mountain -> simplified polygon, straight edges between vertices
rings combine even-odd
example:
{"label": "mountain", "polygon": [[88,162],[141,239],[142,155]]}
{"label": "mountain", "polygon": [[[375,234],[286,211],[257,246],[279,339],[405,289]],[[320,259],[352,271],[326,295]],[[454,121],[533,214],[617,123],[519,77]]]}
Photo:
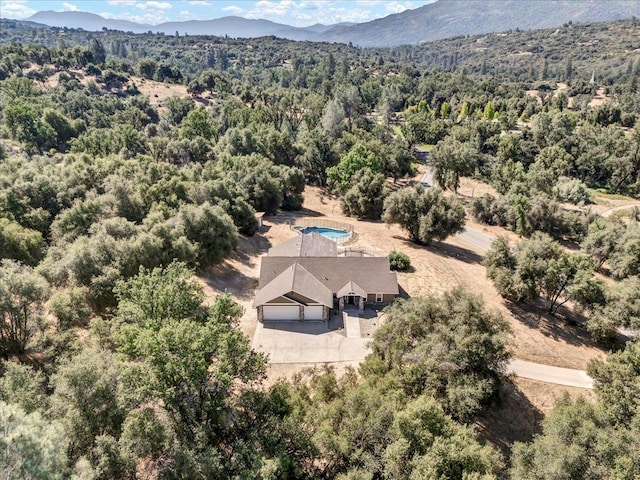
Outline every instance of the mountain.
{"label": "mountain", "polygon": [[84,12],[74,11],[57,12],[51,11],[43,11],[35,14],[27,19],[27,21],[58,27],[81,28],[88,31],[98,31],[104,28],[112,30],[120,30],[134,33],[159,32],[172,36],[177,30],[180,34],[225,36],[249,38],[273,35],[294,40],[316,40],[320,32],[323,32],[332,27],[317,24],[310,27],[300,28],[265,20],[247,19],[235,16],[229,16],[216,19],[200,21],[187,21],[167,22],[156,25],[146,25],[124,20],[106,19],[99,15]]}
{"label": "mountain", "polygon": [[82,28],[89,31],[97,31],[103,28],[141,33],[150,31],[168,34],[210,35],[251,38],[271,35],[286,39],[350,43],[364,47],[383,47],[411,44],[457,36],[499,32],[518,29],[523,30],[559,27],[568,22],[595,22],[616,20],[640,15],[640,0],[439,0],[434,3],[365,23],[357,24],[343,23],[330,26],[316,24],[308,27],[300,28],[265,20],[255,20],[232,16],[202,21],[168,22],[153,26],[122,20],[106,19],[98,15],[82,12],[38,12],[26,20],[52,26]]}
{"label": "mountain", "polygon": [[364,47],[412,44],[462,35],[471,35],[520,29],[525,30],[558,27],[568,22],[596,22],[617,20],[640,15],[640,1],[634,0],[445,0],[438,1],[421,7],[368,22],[349,26],[336,26],[322,34],[322,40],[346,43],[351,42],[356,45]]}
{"label": "mountain", "polygon": [[56,12],[54,11],[41,11],[33,15],[26,20],[29,21],[55,27],[81,28],[88,31],[98,31],[104,28],[112,30],[119,30],[136,33],[144,33],[150,30],[156,31],[156,27],[125,20],[110,19],[106,19],[99,15],[85,12],[75,11]]}

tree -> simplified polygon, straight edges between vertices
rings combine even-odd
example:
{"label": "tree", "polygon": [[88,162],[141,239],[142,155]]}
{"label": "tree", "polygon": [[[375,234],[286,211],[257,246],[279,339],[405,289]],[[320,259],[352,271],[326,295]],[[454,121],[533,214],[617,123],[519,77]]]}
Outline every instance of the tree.
{"label": "tree", "polygon": [[605,299],[592,312],[587,322],[587,328],[594,337],[599,340],[608,340],[615,336],[617,327],[622,327],[636,329],[640,328],[640,279],[637,277],[631,277],[609,286],[605,291]]}
{"label": "tree", "polygon": [[0,401],[0,474],[3,478],[16,479],[52,480],[65,478],[66,462],[66,449],[68,441],[63,428],[59,422],[53,422],[47,419],[38,411],[27,413],[17,405]]}
{"label": "tree", "polygon": [[383,218],[386,223],[397,223],[403,228],[407,230],[412,241],[416,243],[427,245],[434,239],[441,241],[453,234],[463,231],[465,211],[461,204],[453,197],[444,197],[441,190],[437,188],[425,189],[419,184],[412,188],[407,188],[396,191],[385,200]]}
{"label": "tree", "polygon": [[181,440],[186,445],[201,448],[205,445],[220,447],[226,442],[233,442],[230,431],[233,425],[235,397],[264,376],[265,358],[251,349],[248,339],[235,327],[242,310],[227,294],[219,296],[212,307],[205,308],[197,301],[202,298],[202,290],[184,267],[176,264],[164,270],[143,271],[126,283],[120,283],[117,289],[120,300],[118,307],[118,320],[122,325],[116,339],[119,351],[132,360],[140,362],[137,372],[146,380],[139,393],[161,400],[172,417]]}
{"label": "tree", "polygon": [[433,166],[434,172],[434,177],[438,185],[442,188],[449,188],[456,192],[460,184],[460,176],[473,173],[478,163],[477,157],[478,157],[477,151],[467,143],[461,143],[457,141],[451,136],[447,136],[435,146],[430,154],[429,163]]}
{"label": "tree", "polygon": [[377,220],[381,217],[385,198],[388,194],[388,190],[383,175],[379,173],[374,173],[368,168],[362,169],[358,179],[354,181],[353,186],[347,190],[341,199],[341,205],[343,213],[348,216]]}
{"label": "tree", "polygon": [[468,421],[481,411],[482,407],[492,400],[498,391],[509,354],[507,348],[508,323],[497,312],[488,312],[480,298],[459,287],[439,297],[419,297],[395,302],[388,309],[385,323],[375,334],[372,353],[365,361],[362,371],[366,378],[385,376],[410,396],[433,395],[448,413],[458,419]]}
{"label": "tree", "polygon": [[604,221],[597,219],[588,226],[588,233],[581,245],[582,251],[589,256],[591,262],[594,268],[600,269],[615,251],[619,240],[623,235],[625,229],[623,224],[619,221],[609,220]]}
{"label": "tree", "polygon": [[380,161],[374,153],[366,148],[363,144],[359,143],[351,148],[346,154],[342,156],[338,165],[327,168],[327,176],[329,185],[336,189],[339,193],[343,193],[350,188],[354,179],[367,167],[372,173],[381,173],[381,168]]}
{"label": "tree", "polygon": [[125,414],[125,409],[119,396],[122,388],[121,379],[121,364],[111,352],[91,348],[87,348],[73,356],[63,359],[51,380],[53,391],[51,408],[54,418],[62,423],[70,441],[68,453],[70,461],[74,464],[83,454],[92,458],[96,439],[102,435],[118,436]]}
{"label": "tree", "polygon": [[180,208],[177,218],[179,226],[183,229],[185,238],[196,245],[194,262],[201,270],[221,261],[235,249],[237,244],[237,230],[230,216],[218,206],[212,206],[207,202],[199,206],[185,205]]}
{"label": "tree", "polygon": [[609,355],[606,361],[600,360],[593,360],[588,367],[588,373],[594,380],[594,389],[605,410],[606,415],[612,423],[622,425],[629,425],[635,420],[637,421],[640,414],[640,342],[629,342],[623,351]]}
{"label": "tree", "polygon": [[180,125],[181,121],[194,109],[194,103],[193,98],[172,96],[166,99],[164,103],[167,109],[167,116],[174,125]]}
{"label": "tree", "polygon": [[41,232],[22,227],[19,223],[4,218],[0,218],[0,258],[4,258],[16,260],[32,266],[37,264],[42,258],[44,254],[44,243]]}
{"label": "tree", "polygon": [[594,388],[597,398],[595,405],[581,398],[572,403],[566,396],[543,422],[543,431],[530,444],[516,444],[513,451],[511,478],[521,480],[582,478],[607,479],[611,478],[629,480],[635,479],[640,468],[640,456],[634,447],[640,440],[640,413],[638,399],[640,395],[640,348],[638,342],[629,342],[624,351],[610,354],[607,360],[594,360],[589,364],[588,373],[594,380]]}
{"label": "tree", "polygon": [[27,413],[31,413],[40,410],[44,411],[48,405],[48,398],[46,394],[45,386],[46,382],[43,374],[26,365],[20,364],[13,361],[7,361],[2,365],[3,371],[0,380],[0,400],[8,404],[14,404],[22,409]]}
{"label": "tree", "polygon": [[180,135],[185,138],[189,139],[193,139],[197,137],[202,137],[206,140],[217,140],[217,132],[214,124],[208,112],[203,107],[199,107],[189,112],[183,120],[180,127]]}
{"label": "tree", "polygon": [[500,237],[494,241],[485,259],[484,263],[487,268],[487,276],[492,279],[501,295],[520,301],[531,301],[543,297],[546,311],[554,315],[567,301],[572,300],[584,307],[590,307],[603,300],[603,285],[594,279],[586,257],[565,252],[561,246],[545,233],[535,232],[530,239],[520,241],[512,251],[505,237]]}
{"label": "tree", "polygon": [[43,311],[43,306],[49,295],[49,288],[47,282],[30,268],[5,259],[0,265],[0,353],[5,357],[10,354],[21,353],[25,350],[34,325],[39,319]]}

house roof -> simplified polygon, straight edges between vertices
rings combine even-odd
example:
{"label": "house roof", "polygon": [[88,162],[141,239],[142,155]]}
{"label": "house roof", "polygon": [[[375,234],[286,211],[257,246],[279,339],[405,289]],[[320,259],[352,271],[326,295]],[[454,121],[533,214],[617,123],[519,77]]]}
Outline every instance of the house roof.
{"label": "house roof", "polygon": [[353,281],[349,281],[341,288],[336,292],[337,297],[340,297],[348,295],[355,294],[366,298],[367,292],[354,282]]}
{"label": "house roof", "polygon": [[[388,257],[288,257],[266,256],[262,258],[258,292],[256,298],[263,298],[262,290],[291,266],[297,264],[317,280],[319,284],[328,289],[332,294],[338,292],[350,282],[357,284],[365,293],[399,294],[396,273],[390,271]],[[254,305],[260,305],[257,300]],[[284,280],[279,279],[276,284]],[[316,298],[317,294],[311,297]],[[270,287],[277,291],[275,287]],[[306,296],[304,292],[299,292]]]}
{"label": "house roof", "polygon": [[308,234],[301,234],[269,249],[268,256],[285,257],[333,257],[337,256],[337,245],[334,241],[315,232]]}
{"label": "house roof", "polygon": [[[282,269],[279,274],[272,277],[269,281],[264,284],[261,283],[254,299],[254,307],[264,304],[278,297],[285,297],[292,292],[304,296],[330,308],[333,308],[333,292],[328,288],[301,265],[297,263],[291,262]],[[270,257],[264,257],[262,265],[264,268],[264,260]]]}

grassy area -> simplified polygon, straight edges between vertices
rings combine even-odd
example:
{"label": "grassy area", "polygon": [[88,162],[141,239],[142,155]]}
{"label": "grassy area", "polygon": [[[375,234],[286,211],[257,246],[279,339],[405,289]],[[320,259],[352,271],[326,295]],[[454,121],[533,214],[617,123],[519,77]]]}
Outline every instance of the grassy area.
{"label": "grassy area", "polygon": [[600,197],[600,198],[612,200],[620,200],[633,201],[638,199],[626,195],[610,193],[603,189],[593,189],[589,188],[588,190],[592,198]]}
{"label": "grassy area", "polygon": [[638,209],[638,207],[628,207],[630,208],[626,209],[617,210],[611,213],[610,217],[617,217],[621,219],[625,219],[628,218],[630,219],[635,216],[634,214]]}

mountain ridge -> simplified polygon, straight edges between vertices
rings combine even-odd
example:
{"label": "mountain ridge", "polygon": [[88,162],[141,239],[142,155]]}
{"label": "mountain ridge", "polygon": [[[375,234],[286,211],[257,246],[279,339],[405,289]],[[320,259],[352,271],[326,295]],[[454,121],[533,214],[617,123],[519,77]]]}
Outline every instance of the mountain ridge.
{"label": "mountain ridge", "polygon": [[157,25],[140,24],[126,20],[107,19],[96,14],[85,12],[58,12],[48,11],[38,12],[25,20],[55,27],[82,28],[89,31],[98,31],[104,28],[136,33],[159,32],[169,35],[175,34],[228,36],[238,38],[247,38],[271,36],[300,41],[318,41],[348,43],[363,47],[390,47],[406,44],[414,44],[463,35],[482,34],[520,29],[524,30],[559,27],[568,22],[595,22],[617,20],[640,15],[640,0],[609,0],[604,3],[597,0],[439,0],[424,6],[367,22],[355,24],[343,23],[332,25],[315,24],[307,27],[297,27],[261,19],[248,19],[236,16],[228,16],[215,19],[165,22]]}

